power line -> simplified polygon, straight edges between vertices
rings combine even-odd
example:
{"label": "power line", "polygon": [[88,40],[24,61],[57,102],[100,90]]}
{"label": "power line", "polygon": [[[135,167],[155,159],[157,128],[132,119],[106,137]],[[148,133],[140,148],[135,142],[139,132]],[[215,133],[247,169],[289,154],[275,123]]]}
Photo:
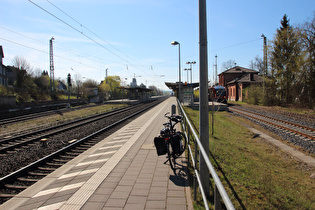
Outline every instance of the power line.
{"label": "power line", "polygon": [[[49,54],[48,52],[38,49],[35,48],[30,46],[19,43],[2,37],[0,37],[0,39],[10,42],[14,44],[18,45],[34,50],[45,54]],[[60,56],[56,55],[54,55],[54,56],[59,58],[65,60],[81,64],[82,65],[96,69],[100,69],[98,67],[90,66],[92,65],[85,64],[81,62],[80,62],[70,59]]]}
{"label": "power line", "polygon": [[105,40],[101,37],[82,24],[71,16],[61,9],[54,4],[52,3],[48,0],[45,0],[49,3],[64,14],[74,21],[82,27],[84,28],[91,33],[100,39],[105,42],[119,52],[128,58],[132,60],[137,63],[139,63],[137,64],[141,66],[145,68],[148,68],[146,67],[137,61],[127,55],[123,52],[107,41]]}
{"label": "power line", "polygon": [[[131,63],[127,60],[116,53],[107,48],[100,43],[95,40],[81,31],[76,28],[60,18],[50,12],[34,2],[30,0],[27,1],[31,2],[31,3],[36,6],[47,13],[52,16],[58,20],[71,28],[84,36],[106,50],[115,55],[129,64],[135,67],[141,71],[142,71],[147,74],[148,73],[140,69],[136,66]],[[68,15],[67,15],[67,16],[71,17]],[[83,25],[81,24],[80,24],[81,26]],[[72,16],[71,18],[73,19]],[[77,20],[76,22],[78,22]]]}
{"label": "power line", "polygon": [[257,39],[251,40],[236,44],[232,45],[217,49],[211,50],[211,52],[213,52],[229,48],[245,44],[256,41],[261,40],[261,38]]}
{"label": "power line", "polygon": [[[15,31],[11,29],[5,28],[7,27],[0,26],[0,28],[2,28],[3,29],[19,35],[35,41],[43,44],[46,46],[47,44],[47,42],[44,42],[34,38],[21,33]],[[60,49],[68,53],[70,53],[76,56],[80,57],[84,57],[84,55],[81,55],[77,53],[73,52],[72,51],[71,49],[67,49],[57,46],[53,47],[59,49]],[[104,61],[104,59],[102,58],[91,55],[86,55],[86,56],[92,57],[96,59],[99,59]]]}
{"label": "power line", "polygon": [[13,43],[17,45],[18,45],[31,49],[38,51],[42,53],[49,54],[45,51],[43,51],[29,46],[19,43],[16,42],[11,40],[5,39],[7,38],[0,37],[0,39]]}

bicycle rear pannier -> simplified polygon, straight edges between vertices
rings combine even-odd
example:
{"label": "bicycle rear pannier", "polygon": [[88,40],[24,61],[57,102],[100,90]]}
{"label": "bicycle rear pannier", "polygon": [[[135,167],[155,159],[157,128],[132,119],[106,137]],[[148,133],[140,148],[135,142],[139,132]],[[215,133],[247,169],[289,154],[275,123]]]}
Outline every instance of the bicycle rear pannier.
{"label": "bicycle rear pannier", "polygon": [[154,140],[154,142],[158,156],[163,155],[165,155],[167,150],[166,147],[165,138],[161,137],[155,137]]}
{"label": "bicycle rear pannier", "polygon": [[177,134],[175,136],[174,134],[171,138],[171,145],[174,153],[176,154],[180,154],[181,153],[180,149],[181,151],[180,139],[181,141],[181,136]]}

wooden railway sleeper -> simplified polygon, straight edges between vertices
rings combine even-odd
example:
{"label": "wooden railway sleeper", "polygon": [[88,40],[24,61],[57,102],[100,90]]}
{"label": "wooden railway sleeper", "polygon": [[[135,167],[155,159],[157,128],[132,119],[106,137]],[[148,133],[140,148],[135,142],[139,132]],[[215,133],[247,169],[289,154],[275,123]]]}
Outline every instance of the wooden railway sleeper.
{"label": "wooden railway sleeper", "polygon": [[41,179],[33,179],[21,177],[17,178],[18,181],[29,182],[36,182],[40,180]]}
{"label": "wooden railway sleeper", "polygon": [[48,171],[54,171],[57,169],[55,168],[42,167],[38,167],[39,170]]}
{"label": "wooden railway sleeper", "polygon": [[73,156],[77,156],[81,154],[82,153],[72,152],[66,152],[66,154]]}
{"label": "wooden railway sleeper", "polygon": [[25,142],[22,140],[16,140],[12,143],[19,144]]}
{"label": "wooden railway sleeper", "polygon": [[23,190],[29,187],[29,186],[14,185],[10,184],[5,184],[4,186],[9,189],[19,189]]}
{"label": "wooden railway sleeper", "polygon": [[77,147],[76,148],[80,150],[85,150],[90,148],[92,146],[90,145],[81,145]]}
{"label": "wooden railway sleeper", "polygon": [[65,164],[61,163],[53,163],[47,162],[46,164],[50,166],[57,166],[59,167]]}
{"label": "wooden railway sleeper", "polygon": [[76,148],[77,149],[72,149],[71,152],[78,153],[80,154],[84,152],[85,150],[86,152],[86,149],[82,149]]}
{"label": "wooden railway sleeper", "polygon": [[33,172],[28,172],[29,175],[34,176],[46,176],[49,174],[47,173],[48,174],[43,173]]}
{"label": "wooden railway sleeper", "polygon": [[72,160],[74,156],[70,155],[60,155],[60,158],[66,158],[70,160],[71,158]]}
{"label": "wooden railway sleeper", "polygon": [[62,159],[53,159],[53,161],[58,162],[60,162],[65,163],[69,161],[70,160]]}
{"label": "wooden railway sleeper", "polygon": [[96,144],[93,142],[86,142],[81,145],[83,146],[94,146]]}
{"label": "wooden railway sleeper", "polygon": [[15,196],[17,194],[0,194],[0,198],[11,198]]}

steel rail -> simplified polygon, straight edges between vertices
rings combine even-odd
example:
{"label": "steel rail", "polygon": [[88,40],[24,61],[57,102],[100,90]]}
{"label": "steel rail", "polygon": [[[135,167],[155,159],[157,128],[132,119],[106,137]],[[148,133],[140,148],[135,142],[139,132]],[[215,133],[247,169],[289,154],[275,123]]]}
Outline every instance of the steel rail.
{"label": "steel rail", "polygon": [[[229,108],[230,110],[234,110],[234,112],[237,112],[248,117],[261,121],[265,123],[270,124],[277,127],[284,129],[289,131],[300,135],[310,139],[315,140],[315,137],[299,131],[283,126],[272,122],[255,117],[245,113],[248,111],[238,110],[233,108]],[[291,124],[295,126],[295,124],[286,121],[285,120],[286,124]],[[249,113],[256,115],[258,114],[250,112]],[[301,126],[297,126],[302,128],[304,128]],[[263,117],[265,117],[264,115]],[[280,121],[279,119],[278,121]]]}
{"label": "steel rail", "polygon": [[[3,153],[12,149],[23,146],[36,141],[42,138],[50,136],[60,132],[75,128],[76,127],[92,122],[96,120],[99,120],[109,116],[113,115],[122,111],[129,110],[135,107],[125,107],[127,108],[123,108],[110,112],[104,113],[99,115],[95,115],[84,118],[77,120],[65,123],[47,128],[42,129],[25,134],[23,134],[10,138],[4,139],[0,141],[1,144],[8,144],[12,143],[14,144],[1,148],[0,149],[0,153]],[[36,135],[36,136],[28,140],[15,143],[17,142],[15,141],[20,141],[20,139],[25,138],[27,138],[35,135]]]}
{"label": "steel rail", "polygon": [[297,127],[301,127],[301,128],[315,132],[315,129],[313,128],[298,124],[291,122],[290,122],[283,120],[268,116],[266,116],[262,114],[257,113],[245,110],[238,109],[234,107],[232,108],[233,107],[229,107],[230,110],[238,110],[254,114],[260,116],[271,119],[277,121],[287,124],[292,125]]}

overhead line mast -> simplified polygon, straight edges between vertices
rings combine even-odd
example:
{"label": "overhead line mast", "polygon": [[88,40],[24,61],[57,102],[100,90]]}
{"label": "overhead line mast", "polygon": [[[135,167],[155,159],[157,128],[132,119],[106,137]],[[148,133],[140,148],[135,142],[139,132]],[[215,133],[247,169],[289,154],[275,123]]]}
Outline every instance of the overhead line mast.
{"label": "overhead line mast", "polygon": [[50,40],[50,81],[51,95],[53,95],[54,90],[55,92],[54,87],[54,68],[53,53],[53,42],[54,38],[53,36]]}

